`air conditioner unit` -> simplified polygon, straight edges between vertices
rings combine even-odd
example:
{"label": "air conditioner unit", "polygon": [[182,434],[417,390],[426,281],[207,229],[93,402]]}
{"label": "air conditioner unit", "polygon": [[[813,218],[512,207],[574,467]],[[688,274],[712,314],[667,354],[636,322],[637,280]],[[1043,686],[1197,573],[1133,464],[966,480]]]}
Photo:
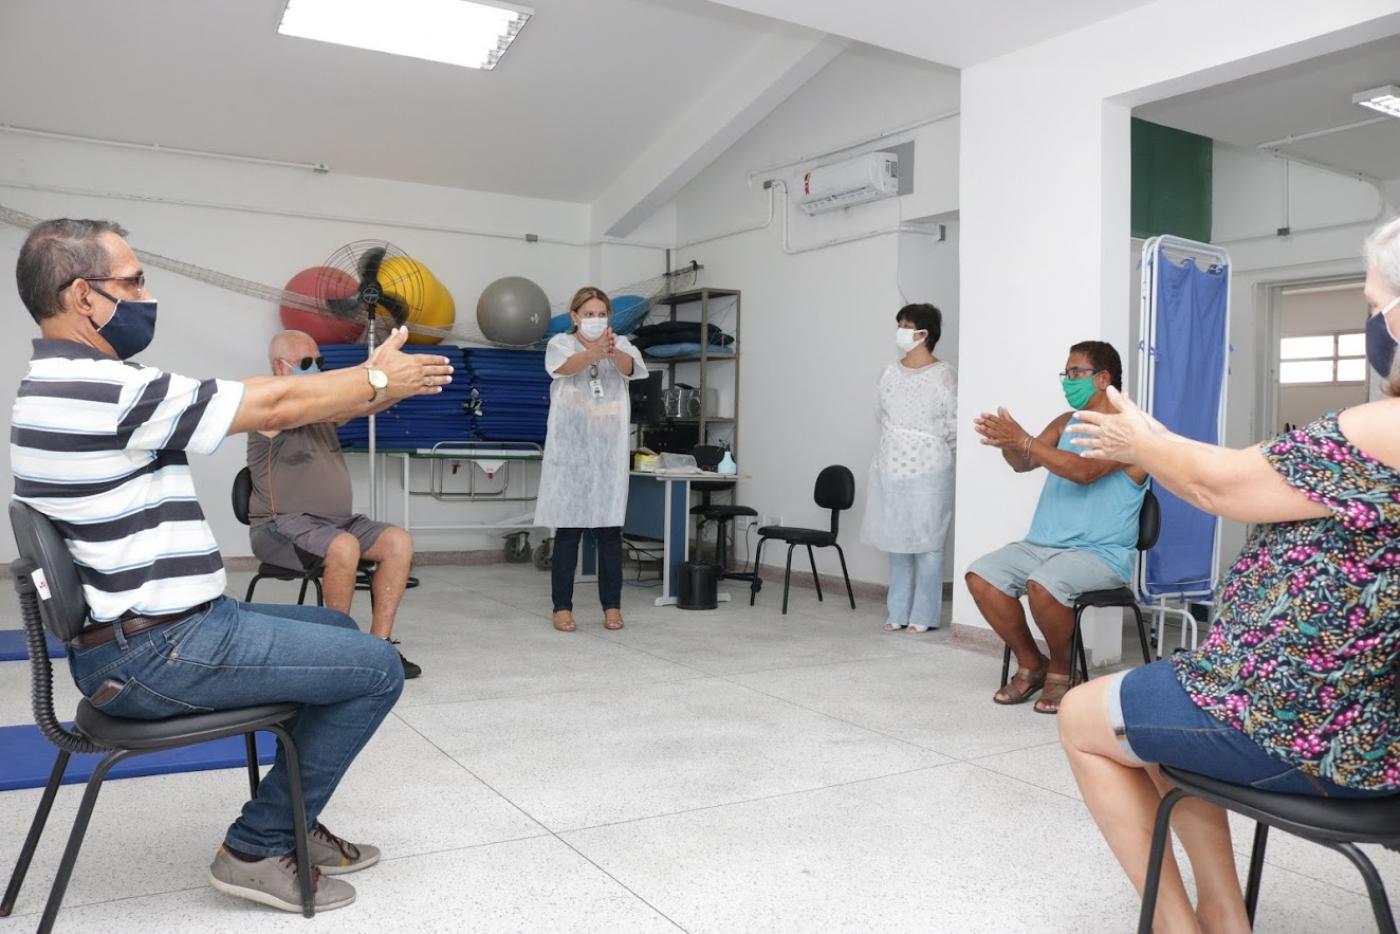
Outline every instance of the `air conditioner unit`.
{"label": "air conditioner unit", "polygon": [[811,169],[802,174],[798,192],[798,203],[807,214],[813,215],[898,195],[899,186],[898,159],[895,154],[887,152],[870,152],[851,159]]}

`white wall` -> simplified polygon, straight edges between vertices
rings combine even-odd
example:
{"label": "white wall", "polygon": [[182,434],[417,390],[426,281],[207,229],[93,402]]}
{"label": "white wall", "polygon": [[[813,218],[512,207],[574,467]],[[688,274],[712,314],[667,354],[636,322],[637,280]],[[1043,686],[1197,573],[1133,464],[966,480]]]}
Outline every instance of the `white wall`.
{"label": "white wall", "polygon": [[[290,170],[12,136],[0,133],[0,202],[36,216],[93,216],[114,218],[129,229],[131,243],[167,256],[278,286],[300,269],[319,264],[338,246],[360,238],[386,238],[426,263],[454,294],[460,322],[475,330],[475,299],[490,280],[509,274],[525,275],[541,285],[553,301],[567,301],[575,288],[597,275],[624,274],[623,266],[661,270],[661,252],[617,247],[619,260],[595,269],[589,247],[477,237],[430,228],[472,228],[521,238],[527,232],[584,244],[589,228],[589,206],[336,175],[320,176]],[[237,378],[266,372],[266,342],[281,327],[272,304],[220,290],[173,274],[150,269],[150,288],[161,300],[160,328],[143,361],[192,375]],[[226,556],[249,555],[247,532],[233,519],[228,494],[233,476],[244,462],[244,441],[235,437],[211,457],[195,459],[194,470],[204,509]],[[38,332],[11,292],[12,338],[0,345],[0,411],[8,411],[29,354],[29,337]],[[423,533],[418,543],[423,550],[494,548],[501,544],[496,533]],[[12,269],[24,232],[0,225],[0,267]],[[357,507],[365,508],[364,457],[351,455],[352,472],[357,476]],[[388,484],[386,519],[399,519],[398,475]],[[0,560],[15,555],[7,524],[0,528]],[[464,514],[464,507],[434,509],[434,521]],[[0,449],[0,470],[8,474],[8,445]],[[51,189],[76,189],[107,194],[65,193]],[[473,518],[492,514],[476,506]]]}
{"label": "white wall", "polygon": [[[778,197],[775,221],[766,227],[676,250],[679,262],[695,258],[705,265],[702,283],[743,290],[742,375],[738,462],[743,475],[738,500],[792,525],[822,525],[827,519],[812,502],[812,484],[819,469],[835,462],[849,466],[857,477],[857,502],[842,520],[842,538],[853,578],[884,583],[889,575],[884,554],[857,543],[867,474],[877,435],[873,414],[873,383],[884,365],[895,358],[892,339],[895,311],[907,301],[932,301],[944,311],[946,332],[937,353],[956,361],[958,312],[957,263],[958,224],[950,219],[946,243],[915,234],[886,234],[788,256],[782,246],[783,199]],[[684,244],[764,223],[769,195],[749,182],[751,172],[873,136],[957,107],[958,82],[956,74],[887,52],[853,46],[799,90],[683,190],[675,202],[676,238]],[[956,211],[956,120],[947,120],[882,141],[881,146],[915,141],[914,193],[810,220],[793,208],[790,235],[793,249],[891,227],[903,220]],[[840,571],[830,554],[818,566],[824,572]],[[765,554],[765,562],[782,561],[782,553]]]}
{"label": "white wall", "polygon": [[[1244,0],[1224,6],[1204,0],[1156,2],[1041,44],[968,69],[962,73],[960,187],[962,316],[960,421],[965,426],[981,410],[1002,403],[1031,425],[1040,426],[1064,406],[1052,374],[1062,366],[1066,342],[1091,333],[1123,346],[1129,335],[1130,266],[1122,262],[1123,244],[1129,240],[1129,113],[1132,105],[1207,86],[1352,45],[1396,31],[1394,5],[1380,1],[1333,4]],[[975,558],[1025,533],[1040,486],[1040,477],[1010,477],[995,453],[964,442],[958,462],[958,508],[961,519],[955,554],[959,573]],[[955,588],[954,621],[985,627],[964,587]],[[1032,97],[1035,107],[1007,106]]]}

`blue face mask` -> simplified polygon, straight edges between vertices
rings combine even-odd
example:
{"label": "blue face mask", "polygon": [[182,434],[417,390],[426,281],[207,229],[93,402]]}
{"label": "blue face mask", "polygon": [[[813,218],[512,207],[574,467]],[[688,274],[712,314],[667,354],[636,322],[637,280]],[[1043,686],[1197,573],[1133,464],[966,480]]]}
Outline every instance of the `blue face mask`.
{"label": "blue face mask", "polygon": [[320,373],[320,367],[314,363],[310,363],[307,367],[303,368],[298,365],[291,365],[290,369],[292,375],[306,375]]}
{"label": "blue face mask", "polygon": [[1379,377],[1383,380],[1389,379],[1397,344],[1388,327],[1386,314],[1400,303],[1400,297],[1397,297],[1368,319],[1366,329],[1366,348],[1368,361]]}
{"label": "blue face mask", "polygon": [[94,291],[115,303],[114,312],[107,322],[95,330],[110,344],[118,358],[126,360],[146,349],[153,339],[157,314],[157,300],[132,300],[118,299],[95,286],[90,286]]}

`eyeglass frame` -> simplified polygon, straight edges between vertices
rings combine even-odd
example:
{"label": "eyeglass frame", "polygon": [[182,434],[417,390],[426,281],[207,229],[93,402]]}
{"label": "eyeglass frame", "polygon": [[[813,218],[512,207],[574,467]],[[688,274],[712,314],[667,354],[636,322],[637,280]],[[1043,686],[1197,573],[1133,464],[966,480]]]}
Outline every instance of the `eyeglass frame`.
{"label": "eyeglass frame", "polygon": [[[66,285],[58,290],[59,294],[72,286],[74,282],[81,280],[89,283],[114,281],[131,283],[135,285],[138,292],[145,290],[146,278],[144,270],[132,276],[82,276],[76,277]],[[102,290],[94,289],[101,295],[115,301],[112,297]]]}
{"label": "eyeglass frame", "polygon": [[[1091,377],[1101,372],[1106,372],[1103,368],[1077,367],[1071,367],[1057,374],[1061,380],[1070,379],[1077,379]],[[1077,374],[1083,374],[1071,376],[1070,373]]]}

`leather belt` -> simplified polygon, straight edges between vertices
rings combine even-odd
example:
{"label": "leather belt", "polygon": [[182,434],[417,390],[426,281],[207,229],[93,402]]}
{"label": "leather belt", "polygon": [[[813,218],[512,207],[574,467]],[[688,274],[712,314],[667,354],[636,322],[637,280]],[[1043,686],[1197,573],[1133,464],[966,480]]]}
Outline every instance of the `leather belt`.
{"label": "leather belt", "polygon": [[[206,610],[212,601],[207,601],[199,605],[176,613],[154,616],[129,615],[122,617],[120,621],[124,635],[129,638],[158,627],[185,619]],[[115,639],[114,625],[110,623],[100,623],[84,629],[69,644],[89,648],[105,644]]]}

